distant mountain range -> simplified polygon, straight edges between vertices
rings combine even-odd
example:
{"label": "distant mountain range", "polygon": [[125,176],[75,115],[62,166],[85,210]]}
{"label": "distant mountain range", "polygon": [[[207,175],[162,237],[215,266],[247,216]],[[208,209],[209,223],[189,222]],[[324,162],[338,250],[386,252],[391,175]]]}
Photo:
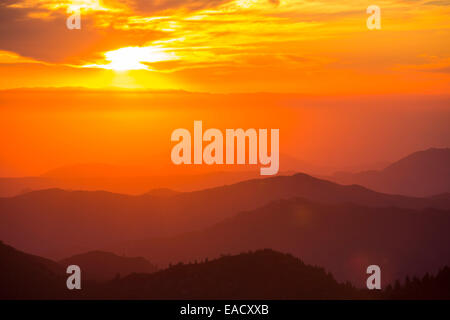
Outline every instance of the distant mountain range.
{"label": "distant mountain range", "polygon": [[156,196],[149,194],[138,196],[121,195],[107,192],[65,191],[56,189],[37,191],[10,198],[0,198],[0,233],[5,241],[12,243],[30,252],[59,259],[74,254],[108,247],[113,243],[120,243],[131,240],[172,235],[184,232],[199,230],[217,223],[242,211],[255,209],[276,200],[301,197],[314,202],[333,204],[353,203],[369,207],[393,207],[416,209],[432,208],[450,210],[450,197],[418,198],[389,195],[375,192],[359,186],[344,186],[302,174],[297,174],[292,176],[280,176],[271,178],[251,180],[231,185],[187,193],[177,193],[170,195],[166,191],[164,196]]}
{"label": "distant mountain range", "polygon": [[[250,166],[244,166],[238,170],[227,168],[221,172],[209,172],[201,169],[185,172],[179,167],[174,166],[170,175],[159,175],[157,170],[139,166],[121,166],[97,163],[90,163],[66,166],[54,169],[36,177],[0,178],[0,197],[10,197],[33,191],[54,188],[73,190],[95,191],[100,190],[118,193],[138,195],[148,192],[154,189],[172,189],[178,191],[189,192],[228,184],[232,184],[251,179],[261,178],[258,168]],[[416,152],[380,170],[370,170],[354,173],[354,169],[347,172],[335,172],[335,169],[310,165],[293,157],[281,154],[281,175],[289,175],[300,172],[344,184],[357,184],[382,193],[399,194],[411,196],[430,196],[442,193],[450,192],[450,169],[448,164],[450,160],[450,148],[442,149],[433,148],[423,151]],[[366,168],[379,168],[383,166],[372,166]]]}
{"label": "distant mountain range", "polygon": [[293,256],[266,249],[232,256],[224,256],[212,261],[195,262],[188,264],[178,264],[167,269],[151,274],[134,274],[107,284],[106,289],[102,287],[96,294],[101,297],[112,298],[165,299],[348,299],[362,296],[363,295],[349,284],[341,284],[336,281],[331,274],[319,267],[307,265]]}
{"label": "distant mountain range", "polygon": [[162,299],[166,298],[187,299],[228,299],[243,298],[247,299],[268,298],[277,299],[288,298],[327,299],[331,298],[338,299],[355,297],[359,293],[350,284],[337,284],[332,275],[317,267],[309,266],[294,257],[269,250],[265,250],[233,256],[224,256],[216,260],[184,265],[180,264],[155,273],[135,273],[106,282],[98,283],[87,281],[85,277],[86,266],[81,266],[82,291],[66,289],[66,280],[68,276],[60,265],[49,260],[23,253],[0,242],[0,299],[36,299],[109,298],[125,298]]}
{"label": "distant mountain range", "polygon": [[24,253],[4,244],[0,240],[0,299],[29,299],[33,298],[46,299],[55,298],[60,296],[66,286],[63,274],[64,270],[62,266],[50,260],[36,256]]}
{"label": "distant mountain range", "polygon": [[437,271],[441,266],[450,264],[450,212],[430,208],[419,210],[391,207],[370,207],[351,204],[318,204],[299,198],[287,200],[279,200],[259,209],[241,213],[209,228],[172,237],[143,239],[114,246],[115,250],[131,255],[141,254],[162,265],[178,261],[194,261],[205,257],[214,258],[224,254],[235,254],[249,250],[268,248],[302,257],[306,263],[323,266],[330,271],[341,281],[348,280],[358,286],[365,286],[366,268],[372,264],[378,264],[382,269],[385,283],[410,275],[422,275],[430,271]]}
{"label": "distant mountain range", "polygon": [[88,280],[95,281],[104,281],[111,280],[117,277],[126,276],[132,273],[151,273],[156,271],[157,267],[153,265],[147,260],[141,257],[133,257],[119,256],[109,252],[99,251],[91,251],[86,253],[73,256],[59,261],[59,264],[67,268],[70,265],[78,265],[83,271],[83,277]]}
{"label": "distant mountain range", "polygon": [[63,260],[58,263],[48,259],[25,253],[5,244],[0,241],[0,299],[47,299],[80,297],[81,292],[73,291],[69,291],[66,286],[67,277],[66,270],[68,266],[74,264],[80,266],[82,273],[82,289],[91,290],[101,283],[105,282],[135,273],[140,272],[149,274],[156,271],[155,267],[149,263],[146,259],[139,257],[134,258],[117,256],[115,254],[106,252],[91,252],[79,255]]}
{"label": "distant mountain range", "polygon": [[356,289],[349,283],[340,283],[335,280],[332,274],[319,267],[309,265],[291,255],[267,249],[233,255],[222,255],[219,259],[198,261],[188,264],[178,264],[154,273],[132,273],[123,277],[117,276],[112,280],[101,282],[92,282],[85,278],[86,267],[81,267],[81,290],[68,290],[66,286],[67,277],[62,266],[50,260],[24,253],[0,242],[0,299],[167,299],[320,299],[450,299],[450,267],[445,267],[434,275],[427,274],[422,277],[407,278],[401,282],[397,281],[376,292],[363,289]]}
{"label": "distant mountain range", "polygon": [[343,184],[356,184],[361,185],[373,190],[386,193],[407,195],[412,196],[430,196],[438,194],[450,192],[450,148],[440,149],[432,148],[427,150],[416,152],[386,167],[385,169],[377,171],[366,171],[358,173],[349,173],[343,172],[337,173],[329,179]]}
{"label": "distant mountain range", "polygon": [[[378,190],[388,190],[391,194],[374,191],[349,181],[341,181],[351,185],[344,185],[303,174],[298,174],[255,179],[192,192],[180,192],[165,188],[154,189],[140,195],[128,195],[103,191],[75,191],[56,189],[39,190],[7,198],[0,198],[0,234],[2,240],[26,251],[61,261],[59,263],[20,252],[4,245],[0,245],[0,261],[15,261],[10,265],[1,263],[1,283],[18,288],[9,291],[9,296],[22,296],[21,285],[49,283],[44,297],[61,296],[61,277],[66,278],[65,266],[72,263],[83,267],[86,282],[108,282],[108,287],[92,284],[92,296],[125,297],[129,289],[133,288],[137,298],[150,295],[148,286],[155,286],[155,293],[167,298],[172,290],[181,290],[176,297],[201,297],[212,291],[208,297],[234,296],[222,282],[214,292],[207,282],[193,292],[184,284],[183,275],[192,275],[208,281],[197,273],[206,266],[205,273],[213,272],[212,278],[227,275],[221,274],[212,262],[193,263],[207,258],[229,263],[229,268],[234,268],[234,261],[247,261],[245,255],[236,260],[218,257],[224,254],[238,255],[244,252],[269,248],[283,253],[250,254],[250,260],[267,259],[274,262],[289,260],[282,254],[289,253],[304,259],[305,263],[320,266],[331,272],[339,282],[350,281],[358,287],[364,286],[367,266],[373,264],[381,266],[383,286],[395,280],[437,272],[442,266],[450,265],[450,228],[449,149],[432,149],[410,155],[380,171],[364,174],[346,175],[348,179],[364,178],[363,184],[380,183],[373,187]],[[427,278],[423,282],[415,280],[415,287],[392,288],[392,298],[418,294],[413,291],[420,287],[437,294],[436,283],[430,290]],[[355,294],[354,290],[329,281],[321,276],[317,283],[327,283],[332,297],[342,297]],[[157,271],[155,264],[164,267],[181,261],[190,264]],[[284,284],[292,296],[304,297],[301,293]],[[267,297],[279,296],[281,292],[274,289]],[[39,291],[27,290],[25,295],[36,296]],[[244,297],[251,297],[259,291],[248,291]],[[293,274],[307,272],[292,267]],[[393,193],[416,194],[421,196],[398,195]],[[126,258],[123,254],[145,258]],[[439,279],[448,275],[444,269]],[[144,284],[139,288],[137,278]],[[170,279],[178,279],[173,284]],[[165,280],[168,287],[163,288]]]}
{"label": "distant mountain range", "polygon": [[[0,197],[10,197],[34,191],[55,188],[70,190],[78,190],[93,191],[102,190],[115,193],[132,194],[134,195],[146,193],[154,189],[174,189],[180,191],[194,191],[218,186],[261,177],[258,171],[221,172],[201,173],[194,174],[150,175],[141,174],[133,175],[127,175],[114,167],[97,165],[91,166],[83,165],[81,166],[73,166],[61,168],[57,170],[49,172],[42,176],[34,177],[0,178]],[[106,168],[111,168],[110,176],[107,175]],[[95,168],[99,168],[98,176],[95,173]],[[83,171],[86,166],[90,170]]]}

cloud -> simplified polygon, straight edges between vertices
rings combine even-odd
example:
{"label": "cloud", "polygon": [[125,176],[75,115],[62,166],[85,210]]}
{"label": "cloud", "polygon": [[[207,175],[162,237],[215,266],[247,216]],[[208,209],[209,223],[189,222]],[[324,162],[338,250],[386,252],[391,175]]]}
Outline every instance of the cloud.
{"label": "cloud", "polygon": [[[154,1],[142,0],[130,0],[120,1],[116,0],[92,1],[79,0],[67,1],[45,0],[41,1],[31,0],[8,0],[0,2],[0,50],[15,52],[20,55],[47,62],[83,64],[83,61],[91,61],[102,56],[102,52],[108,51],[128,46],[142,46],[152,41],[167,38],[167,33],[171,31],[171,25],[175,22],[166,20],[153,20],[152,12],[181,8],[185,11],[203,9],[225,3],[229,0],[159,0]],[[81,7],[81,30],[68,30],[66,26],[66,20],[70,14],[66,11],[68,7]]]}
{"label": "cloud", "polygon": [[81,14],[81,30],[69,30],[66,26],[66,19],[70,15],[61,10],[47,11],[47,15],[35,17],[36,13],[45,11],[31,7],[15,7],[10,5],[18,2],[13,0],[0,4],[0,50],[15,52],[22,56],[48,62],[81,63],[82,60],[89,60],[99,52],[111,50],[123,46],[142,45],[148,41],[159,39],[164,35],[161,31],[149,30],[122,30],[114,27],[114,23],[120,23],[120,17],[109,14],[95,14],[91,13]]}
{"label": "cloud", "polygon": [[[152,1],[146,0],[125,0],[124,2],[128,7],[132,9],[134,13],[139,14],[143,14],[154,13],[163,11],[168,10],[179,9],[181,8],[185,11],[196,11],[198,10],[212,8],[225,3],[233,1],[231,0],[156,0]],[[115,5],[116,0],[104,0],[105,5]]]}
{"label": "cloud", "polygon": [[[304,66],[312,68],[321,66],[327,59],[338,60],[333,54],[335,46],[328,52],[324,52],[318,44],[358,32],[365,32],[365,10],[359,8],[363,4],[358,0],[353,0],[351,4],[331,1],[261,0],[75,0],[7,0],[0,3],[0,49],[40,61],[81,66],[112,66],[108,56],[115,58],[115,53],[127,52],[126,59],[121,55],[113,62],[120,68],[130,67],[166,71],[206,67],[213,65],[230,66],[241,64],[252,66],[282,65],[297,68]],[[440,28],[433,25],[439,15],[435,14],[436,8],[425,7],[425,24],[414,23],[414,19],[400,19],[388,25],[391,29],[398,27],[409,30]],[[71,4],[82,8],[82,30],[70,30],[66,29],[67,7]],[[398,10],[406,6],[413,7],[410,0],[395,0],[387,2]],[[163,48],[166,55],[177,59],[155,59],[155,53],[152,48]],[[302,44],[312,41],[318,50],[313,50]],[[134,48],[130,54],[126,51],[117,51],[123,48]],[[367,57],[361,64],[367,64]],[[358,51],[359,45],[352,49]],[[143,57],[141,52],[149,54]]]}
{"label": "cloud", "polygon": [[424,3],[425,5],[442,6],[450,6],[450,1],[448,0],[434,0],[436,1],[431,1]]}
{"label": "cloud", "polygon": [[418,57],[420,59],[420,63],[400,65],[396,69],[403,70],[412,70],[426,72],[450,73],[450,57],[444,57],[434,56],[423,54]]}

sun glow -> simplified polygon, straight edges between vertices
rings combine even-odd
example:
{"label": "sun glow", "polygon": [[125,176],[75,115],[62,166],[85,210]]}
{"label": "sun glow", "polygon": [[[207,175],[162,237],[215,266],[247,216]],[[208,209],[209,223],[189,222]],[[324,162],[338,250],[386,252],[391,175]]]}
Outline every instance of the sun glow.
{"label": "sun glow", "polygon": [[148,64],[164,61],[176,60],[179,59],[174,52],[168,52],[167,49],[161,46],[149,46],[147,47],[126,47],[104,53],[105,59],[109,63],[105,64],[86,65],[83,67],[91,67],[109,69],[117,71],[140,70],[151,70]]}
{"label": "sun glow", "polygon": [[81,9],[95,11],[108,11],[108,8],[104,7],[99,0],[73,0],[68,3],[68,11],[76,11]]}

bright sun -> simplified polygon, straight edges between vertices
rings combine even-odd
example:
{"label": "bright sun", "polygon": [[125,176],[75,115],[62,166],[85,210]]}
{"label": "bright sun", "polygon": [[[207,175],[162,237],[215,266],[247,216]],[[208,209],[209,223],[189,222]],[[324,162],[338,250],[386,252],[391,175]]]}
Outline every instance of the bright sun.
{"label": "bright sun", "polygon": [[149,65],[147,64],[157,62],[175,60],[179,59],[174,52],[167,52],[167,48],[160,46],[150,46],[146,47],[126,47],[104,53],[105,59],[109,63],[105,64],[86,65],[85,67],[94,67],[114,70],[117,71],[140,70],[150,70]]}

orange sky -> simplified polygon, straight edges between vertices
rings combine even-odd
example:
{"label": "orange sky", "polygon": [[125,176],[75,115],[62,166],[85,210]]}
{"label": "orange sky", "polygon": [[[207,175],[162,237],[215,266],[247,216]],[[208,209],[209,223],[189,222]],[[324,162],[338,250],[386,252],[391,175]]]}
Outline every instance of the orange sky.
{"label": "orange sky", "polygon": [[[102,163],[118,165],[150,167],[149,172],[160,174],[177,172],[170,159],[171,148],[175,145],[170,140],[171,132],[178,128],[185,128],[193,132],[193,120],[202,120],[205,128],[217,128],[223,131],[228,128],[280,128],[280,170],[304,170],[304,163],[337,170],[352,169],[367,169],[380,162],[393,162],[413,152],[433,147],[450,147],[450,96],[409,95],[393,96],[361,96],[353,95],[325,97],[289,94],[200,94],[177,92],[158,93],[126,91],[122,92],[67,90],[6,90],[0,96],[0,133],[1,139],[0,162],[0,176],[17,176],[38,175],[55,168],[68,165],[87,163]],[[206,166],[205,170],[224,170],[223,166]],[[292,159],[285,156],[296,157],[300,162],[293,167]],[[183,166],[177,170],[189,172],[194,168]]]}
{"label": "orange sky", "polygon": [[[0,88],[77,86],[82,87],[116,87],[162,89],[178,89],[207,92],[294,92],[324,94],[343,93],[449,93],[450,67],[450,6],[447,0],[386,0],[377,2],[354,0],[343,1],[275,0],[122,0],[76,0],[72,1],[48,0],[9,0],[0,4]],[[366,7],[376,3],[381,9],[381,30],[368,30],[366,26]],[[81,30],[67,30],[65,23],[69,10],[81,8]]]}
{"label": "orange sky", "polygon": [[[0,176],[36,175],[59,166],[90,162],[135,165],[170,166],[170,133],[178,127],[191,128],[194,120],[202,120],[208,128],[280,128],[280,152],[316,165],[342,169],[353,166],[361,167],[382,161],[392,161],[420,149],[450,146],[450,41],[450,2],[446,0],[331,1],[327,0],[104,0],[9,0],[0,2]],[[368,30],[366,8],[373,3],[381,7],[381,30]],[[67,10],[81,9],[81,30],[68,30],[66,26]],[[19,88],[45,88],[71,87],[84,88],[91,90],[24,90]],[[147,91],[180,90],[168,93],[151,93]]]}

